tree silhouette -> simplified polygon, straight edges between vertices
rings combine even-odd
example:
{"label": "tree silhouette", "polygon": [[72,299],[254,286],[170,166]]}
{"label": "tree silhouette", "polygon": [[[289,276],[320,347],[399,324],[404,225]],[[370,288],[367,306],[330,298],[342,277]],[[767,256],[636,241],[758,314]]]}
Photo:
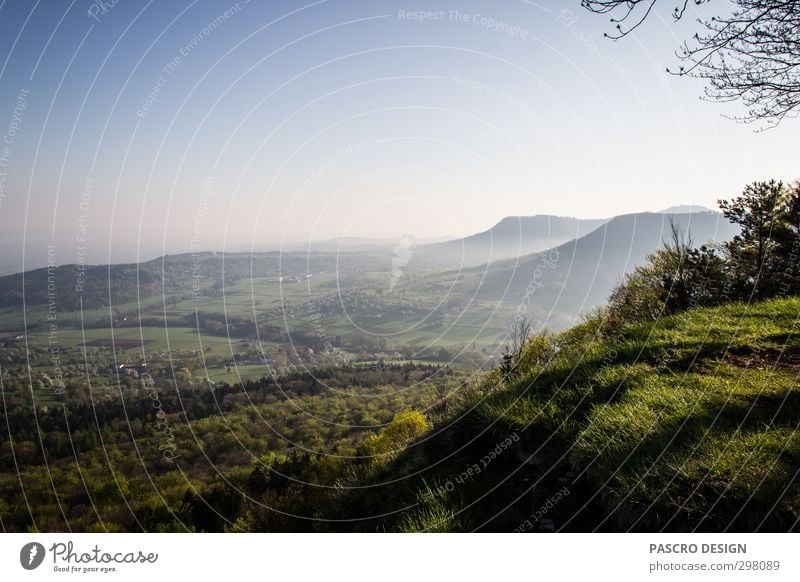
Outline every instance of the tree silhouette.
{"label": "tree silhouette", "polygon": [[791,222],[795,218],[791,210],[797,206],[795,193],[786,185],[779,181],[771,180],[767,182],[755,182],[746,186],[742,194],[730,200],[720,200],[719,205],[725,217],[733,223],[741,227],[741,233],[726,244],[739,279],[738,283],[745,291],[759,297],[770,297],[776,294],[783,274],[789,267],[791,248],[798,237]]}
{"label": "tree silhouette", "polygon": [[[728,0],[719,3],[729,8],[717,16],[697,19],[704,31],[694,35],[691,41],[683,43],[677,54],[683,63],[672,73],[703,79],[706,83],[705,95],[709,100],[721,102],[742,101],[748,113],[735,119],[745,122],[760,122],[762,129],[778,125],[785,117],[795,117],[800,109],[800,2],[793,0]],[[624,37],[640,26],[653,12],[659,0],[582,0],[582,6],[595,13],[612,15],[611,21],[615,24],[616,32],[605,36],[615,39]],[[675,21],[683,18],[690,4],[698,5],[707,4],[711,0],[678,0],[678,5],[673,8],[672,16]]]}

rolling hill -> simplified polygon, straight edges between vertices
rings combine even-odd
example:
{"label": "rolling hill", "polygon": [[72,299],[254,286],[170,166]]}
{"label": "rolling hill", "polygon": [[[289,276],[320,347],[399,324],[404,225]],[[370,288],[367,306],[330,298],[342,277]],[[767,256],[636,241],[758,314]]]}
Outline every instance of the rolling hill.
{"label": "rolling hill", "polygon": [[157,295],[189,298],[198,286],[217,295],[222,292],[223,284],[230,285],[242,280],[269,277],[301,277],[306,273],[321,272],[338,273],[342,276],[376,270],[388,270],[388,254],[358,253],[284,253],[274,252],[252,253],[227,253],[205,252],[196,254],[167,255],[147,262],[109,265],[87,265],[81,269],[75,264],[61,265],[50,269],[42,268],[0,277],[0,308],[21,309],[24,301],[26,305],[46,305],[51,299],[57,309],[77,310],[81,305],[85,308],[112,306],[141,300]]}

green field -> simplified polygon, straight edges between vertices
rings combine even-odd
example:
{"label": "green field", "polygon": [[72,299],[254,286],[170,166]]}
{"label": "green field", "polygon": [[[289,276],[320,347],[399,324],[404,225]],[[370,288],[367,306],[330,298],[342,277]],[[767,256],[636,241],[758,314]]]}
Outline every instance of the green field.
{"label": "green field", "polygon": [[[235,338],[231,339],[199,333],[196,329],[188,328],[127,327],[112,330],[104,329],[88,329],[84,330],[68,328],[60,329],[56,332],[57,345],[70,348],[86,346],[111,348],[111,341],[120,341],[120,345],[115,343],[116,350],[125,353],[145,352],[150,353],[196,351],[206,351],[210,348],[211,353],[218,355],[229,355],[240,347],[241,340]],[[50,336],[49,332],[35,332],[28,335],[28,341],[33,345],[47,346]],[[99,341],[108,342],[107,346],[92,344]]]}
{"label": "green field", "polygon": [[[209,284],[204,285],[201,298],[186,298],[185,291],[149,296],[141,301],[88,309],[81,312],[56,309],[56,319],[49,322],[47,308],[42,305],[28,305],[24,319],[21,311],[6,308],[0,314],[0,334],[10,336],[28,328],[31,345],[47,346],[48,325],[56,323],[59,346],[76,347],[85,344],[91,347],[105,341],[110,348],[112,337],[117,341],[116,348],[124,352],[143,349],[137,340],[143,340],[145,353],[209,349],[216,354],[236,352],[242,335],[230,340],[222,333],[197,332],[197,314],[216,317],[223,329],[226,321],[255,323],[254,329],[283,330],[285,342],[294,333],[305,331],[318,335],[373,339],[380,338],[389,348],[405,345],[420,348],[433,345],[440,347],[477,346],[496,346],[503,337],[515,310],[509,306],[462,296],[452,291],[452,275],[423,272],[411,273],[391,292],[388,288],[388,274],[384,272],[362,272],[356,280],[332,273],[319,275],[299,282],[280,282],[268,277],[245,278],[215,289]],[[259,332],[253,331],[248,338],[255,340]]]}

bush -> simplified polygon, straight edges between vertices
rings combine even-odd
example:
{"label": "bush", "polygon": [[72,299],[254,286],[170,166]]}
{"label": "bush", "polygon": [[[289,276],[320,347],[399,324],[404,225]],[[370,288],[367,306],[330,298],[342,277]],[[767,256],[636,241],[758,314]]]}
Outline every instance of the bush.
{"label": "bush", "polygon": [[550,362],[557,352],[557,348],[554,336],[546,333],[542,333],[529,337],[525,342],[519,359],[518,368],[520,377],[528,376],[539,372]]}
{"label": "bush", "polygon": [[729,264],[714,248],[706,246],[694,247],[690,236],[686,236],[673,224],[671,228],[671,242],[665,242],[663,248],[648,256],[645,263],[626,276],[612,292],[607,313],[607,325],[611,330],[633,322],[654,321],[663,315],[669,315],[699,306],[715,306],[729,299]]}
{"label": "bush", "polygon": [[405,410],[395,415],[390,423],[378,434],[367,439],[365,447],[369,455],[375,457],[392,457],[401,452],[411,442],[430,430],[431,426],[424,414],[414,410]]}

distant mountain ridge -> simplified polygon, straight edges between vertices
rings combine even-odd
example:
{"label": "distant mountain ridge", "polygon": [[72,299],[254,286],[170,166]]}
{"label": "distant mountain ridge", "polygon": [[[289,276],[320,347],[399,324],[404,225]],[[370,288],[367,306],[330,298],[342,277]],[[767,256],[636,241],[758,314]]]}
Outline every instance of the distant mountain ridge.
{"label": "distant mountain ridge", "polygon": [[693,213],[712,212],[716,212],[709,208],[699,205],[677,205],[658,211],[659,214],[680,214]]}
{"label": "distant mountain ridge", "polygon": [[[289,242],[282,244],[256,245],[251,247],[244,247],[235,249],[242,252],[281,252],[292,253],[311,252],[315,253],[326,252],[390,252],[395,247],[402,244],[401,240],[407,237],[380,238],[349,236],[341,236],[328,239],[316,240],[305,242]],[[409,237],[415,245],[423,245],[434,244],[452,240],[454,236],[441,236],[421,239]]]}
{"label": "distant mountain ridge", "polygon": [[479,265],[527,255],[549,249],[589,233],[605,223],[608,219],[582,219],[549,215],[535,215],[533,216],[510,216],[503,219],[491,228],[485,231],[460,239],[417,247],[414,259],[416,263],[438,264],[465,267]]}
{"label": "distant mountain ridge", "polygon": [[[188,299],[198,284],[210,287],[209,293],[222,293],[223,282],[229,285],[243,279],[280,276],[297,277],[309,272],[337,272],[345,274],[367,270],[382,270],[387,263],[385,257],[374,253],[289,253],[269,252],[237,253],[205,252],[197,254],[166,255],[146,262],[105,265],[87,265],[79,270],[76,264],[65,264],[52,269],[42,268],[0,277],[0,308],[20,308],[24,305],[40,305],[55,301],[54,305],[59,309],[74,310],[119,305],[166,293],[183,293]],[[55,292],[54,298],[49,295],[50,284]]]}
{"label": "distant mountain ridge", "polygon": [[464,276],[461,292],[478,298],[526,306],[526,313],[543,325],[562,329],[572,324],[576,315],[605,303],[611,291],[623,275],[643,263],[647,255],[657,250],[670,236],[670,224],[674,223],[698,245],[729,240],[740,231],[718,212],[668,214],[654,213],[641,213],[616,216],[588,234],[555,247],[547,251],[497,262],[487,266],[475,267],[459,273],[453,272],[454,279]]}

